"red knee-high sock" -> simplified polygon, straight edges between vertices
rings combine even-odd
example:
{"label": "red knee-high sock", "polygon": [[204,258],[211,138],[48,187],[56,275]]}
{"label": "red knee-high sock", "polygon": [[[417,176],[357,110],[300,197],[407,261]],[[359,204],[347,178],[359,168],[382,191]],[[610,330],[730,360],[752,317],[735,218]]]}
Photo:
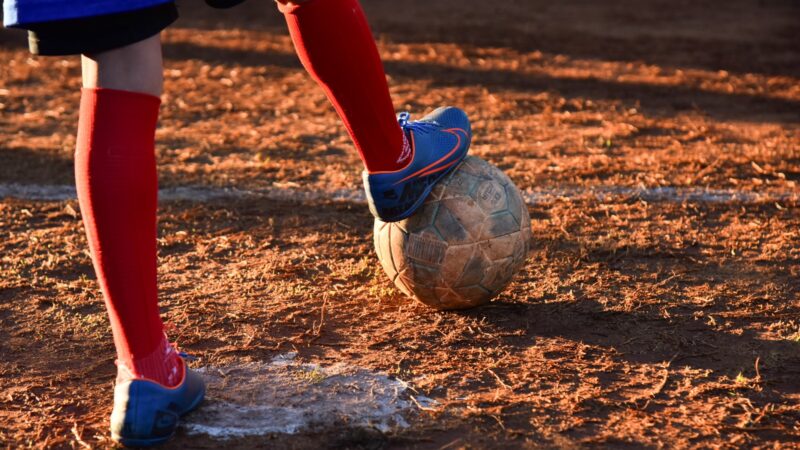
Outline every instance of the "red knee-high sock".
{"label": "red knee-high sock", "polygon": [[397,123],[382,64],[370,29],[358,0],[311,0],[304,3],[282,7],[298,56],[306,69],[325,91],[345,125],[369,172],[394,171],[404,167],[410,154],[404,135]]}
{"label": "red knee-high sock", "polygon": [[156,215],[158,186],[154,150],[154,138],[160,102],[159,98],[145,94],[108,89],[84,89],[82,93],[75,163],[76,184],[80,206],[95,269],[109,315],[119,362],[134,376],[148,378],[170,386],[180,383],[181,360],[166,340],[158,309],[156,273],[157,269]]}

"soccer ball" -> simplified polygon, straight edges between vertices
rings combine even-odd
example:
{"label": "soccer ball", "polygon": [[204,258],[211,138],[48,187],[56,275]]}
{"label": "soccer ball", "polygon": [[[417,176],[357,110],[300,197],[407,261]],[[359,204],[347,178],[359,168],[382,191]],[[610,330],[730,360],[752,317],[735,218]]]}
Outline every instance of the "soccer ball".
{"label": "soccer ball", "polygon": [[531,239],[530,217],[519,190],[500,169],[477,157],[468,156],[456,169],[437,184],[428,199],[414,215],[400,222],[386,223],[376,219],[374,225],[374,243],[378,257],[385,272],[402,292],[433,308],[445,310],[470,308],[484,304],[503,290],[526,261]]}

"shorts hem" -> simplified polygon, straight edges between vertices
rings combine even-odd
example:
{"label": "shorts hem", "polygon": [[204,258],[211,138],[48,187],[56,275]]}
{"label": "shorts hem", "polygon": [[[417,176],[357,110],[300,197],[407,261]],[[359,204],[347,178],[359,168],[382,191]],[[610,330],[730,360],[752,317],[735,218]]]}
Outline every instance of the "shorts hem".
{"label": "shorts hem", "polygon": [[58,56],[100,53],[133,44],[156,35],[173,23],[178,17],[178,10],[172,2],[129,12],[105,15],[88,18],[45,22],[28,26],[29,34],[29,48],[31,53],[44,56]]}

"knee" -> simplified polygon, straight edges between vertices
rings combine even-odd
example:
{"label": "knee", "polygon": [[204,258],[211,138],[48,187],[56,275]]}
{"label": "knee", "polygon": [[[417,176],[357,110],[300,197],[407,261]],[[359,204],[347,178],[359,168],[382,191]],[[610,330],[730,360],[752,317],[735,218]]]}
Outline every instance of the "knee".
{"label": "knee", "polygon": [[156,96],[160,96],[163,90],[163,64],[162,59],[160,37],[158,35],[124,47],[96,54],[84,55],[82,59],[84,87],[99,87],[145,93]]}

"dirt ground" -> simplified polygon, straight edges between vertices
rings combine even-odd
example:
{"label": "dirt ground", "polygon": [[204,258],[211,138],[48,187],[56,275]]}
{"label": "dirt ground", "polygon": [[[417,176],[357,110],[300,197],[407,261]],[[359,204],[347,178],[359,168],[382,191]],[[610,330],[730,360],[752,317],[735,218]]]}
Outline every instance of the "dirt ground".
{"label": "dirt ground", "polygon": [[[438,313],[405,299],[385,278],[372,251],[370,214],[362,204],[330,201],[297,202],[256,199],[163,202],[159,211],[161,303],[171,336],[202,365],[265,360],[292,350],[303,360],[323,364],[342,362],[398,376],[440,405],[419,413],[409,428],[392,433],[342,429],[317,434],[275,435],[226,442],[228,449],[249,448],[800,448],[800,13],[800,5],[790,0],[651,0],[589,1],[368,0],[363,3],[379,42],[397,109],[421,113],[443,104],[463,106],[471,116],[476,136],[472,152],[502,167],[522,189],[697,188],[764,194],[765,201],[648,201],[636,195],[559,197],[529,204],[534,239],[528,264],[509,289],[489,306],[463,313]],[[300,67],[279,14],[269,2],[252,0],[238,9],[221,13],[189,1],[181,3],[182,18],[165,33],[166,86],[157,146],[161,186],[286,187],[319,190],[358,187],[361,165],[330,105]],[[8,447],[106,447],[114,364],[110,332],[82,232],[77,202],[0,198],[0,445]],[[78,58],[33,58],[27,53],[25,34],[4,30],[0,36],[0,184],[71,185],[80,74]],[[218,448],[220,441],[180,435],[166,448]]]}

